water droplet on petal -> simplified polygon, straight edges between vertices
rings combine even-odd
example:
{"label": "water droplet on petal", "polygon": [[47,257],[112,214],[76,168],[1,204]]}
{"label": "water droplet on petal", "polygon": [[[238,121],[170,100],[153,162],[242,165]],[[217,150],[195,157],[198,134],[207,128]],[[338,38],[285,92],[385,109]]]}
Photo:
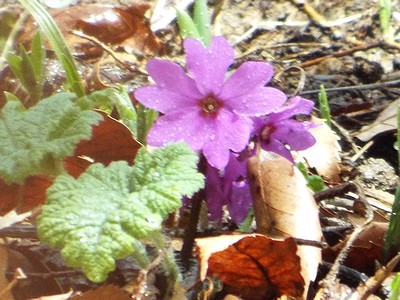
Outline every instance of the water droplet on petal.
{"label": "water droplet on petal", "polygon": [[209,138],[212,142],[213,141],[215,140],[215,134],[211,134]]}

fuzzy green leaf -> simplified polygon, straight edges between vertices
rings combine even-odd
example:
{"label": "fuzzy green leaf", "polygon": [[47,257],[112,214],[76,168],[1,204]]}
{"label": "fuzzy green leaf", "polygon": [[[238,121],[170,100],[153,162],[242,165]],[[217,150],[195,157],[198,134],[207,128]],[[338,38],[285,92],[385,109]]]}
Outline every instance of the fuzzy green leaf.
{"label": "fuzzy green leaf", "polygon": [[190,196],[203,186],[203,176],[196,171],[197,157],[184,143],[179,143],[160,148],[149,154],[144,148],[138,151],[133,168],[125,162],[113,162],[107,168],[101,164],[93,164],[77,179],[67,175],[60,175],[47,191],[47,202],[44,206],[42,215],[38,218],[38,230],[41,240],[51,245],[62,249],[61,253],[68,264],[73,267],[82,268],[89,279],[95,282],[100,282],[105,280],[108,273],[115,269],[115,259],[122,258],[140,249],[138,242],[144,240],[151,240],[152,234],[161,230],[161,223],[164,217],[181,206],[181,196],[186,195]]}
{"label": "fuzzy green leaf", "polygon": [[75,147],[80,141],[91,137],[92,126],[101,120],[102,116],[94,111],[83,110],[74,103],[76,96],[71,93],[61,93],[42,100],[36,105],[26,110],[20,102],[14,101],[8,102],[0,112],[0,177],[8,183],[22,183],[26,177],[43,173],[56,176],[59,172],[59,164],[62,159],[73,154]]}

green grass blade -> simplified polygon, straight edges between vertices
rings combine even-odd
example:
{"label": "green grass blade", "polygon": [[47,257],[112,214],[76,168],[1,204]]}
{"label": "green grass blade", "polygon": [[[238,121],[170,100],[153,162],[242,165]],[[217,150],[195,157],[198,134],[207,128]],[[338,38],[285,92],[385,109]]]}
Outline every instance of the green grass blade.
{"label": "green grass blade", "polygon": [[85,95],[85,89],[83,85],[82,80],[76,68],[75,61],[64,40],[62,33],[51,16],[43,6],[36,0],[19,0],[20,3],[32,14],[42,31],[49,41],[59,60],[63,65],[66,71],[66,76],[72,91],[76,93],[79,98]]}
{"label": "green grass blade", "polygon": [[319,101],[319,106],[321,115],[323,119],[325,119],[328,126],[331,127],[331,117],[329,105],[326,92],[323,84],[320,87],[320,91],[318,95]]}
{"label": "green grass blade", "polygon": [[203,42],[205,46],[208,46],[210,42],[212,37],[210,16],[208,10],[207,1],[205,0],[196,0],[194,6],[193,20],[196,27],[200,36],[201,41]]}

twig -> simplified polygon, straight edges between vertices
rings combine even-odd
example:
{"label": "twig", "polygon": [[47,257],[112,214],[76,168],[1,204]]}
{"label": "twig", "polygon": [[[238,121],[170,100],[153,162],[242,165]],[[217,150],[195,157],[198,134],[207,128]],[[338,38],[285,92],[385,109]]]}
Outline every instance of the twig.
{"label": "twig", "polygon": [[386,278],[391,275],[394,269],[398,264],[400,261],[400,253],[399,253],[383,267],[378,270],[373,277],[372,277],[366,282],[364,286],[358,289],[358,293],[354,294],[354,295],[357,299],[364,300],[366,299],[378,289]]}
{"label": "twig", "polygon": [[357,14],[345,17],[334,21],[326,20],[324,16],[319,13],[305,0],[292,0],[293,3],[300,9],[304,10],[304,11],[309,17],[313,22],[322,27],[327,28],[343,25],[343,24],[351,22],[364,16],[365,15],[369,15],[370,11]]}
{"label": "twig", "polygon": [[73,30],[71,33],[79,37],[87,40],[93,43],[111,55],[115,60],[116,61],[129,71],[138,73],[144,75],[148,75],[146,71],[139,68],[135,66],[132,66],[118,58],[118,56],[110,47],[99,41],[99,40],[92,36],[87,35],[81,31]]}
{"label": "twig", "polygon": [[[392,86],[400,85],[400,80],[396,80],[392,81],[388,81],[379,83],[360,85],[347,86],[341,87],[329,88],[325,88],[326,93],[327,92],[335,92],[344,91],[359,90],[380,89],[386,88]],[[317,94],[321,90],[317,89],[319,90],[314,90],[304,91],[300,93],[300,95],[304,95]]]}
{"label": "twig", "polygon": [[381,47],[381,46],[385,44],[381,41],[377,41],[379,42],[374,42],[370,44],[366,44],[357,46],[346,50],[328,55],[311,60],[301,63],[297,66],[304,68],[317,64],[324,60],[328,58],[336,57],[343,57],[358,51],[364,51],[373,48]]}

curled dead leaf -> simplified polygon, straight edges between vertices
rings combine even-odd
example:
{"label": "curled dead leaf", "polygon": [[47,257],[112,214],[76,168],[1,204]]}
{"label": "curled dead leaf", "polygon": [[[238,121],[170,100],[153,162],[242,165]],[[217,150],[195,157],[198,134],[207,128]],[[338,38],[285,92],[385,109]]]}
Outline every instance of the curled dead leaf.
{"label": "curled dead leaf", "polygon": [[[256,155],[249,159],[248,166],[248,170],[253,199],[254,212],[257,225],[257,232],[267,235],[281,238],[292,237],[315,241],[321,241],[322,236],[322,232],[319,220],[319,211],[305,179],[298,169],[292,165],[289,161],[282,157],[266,151],[261,151]],[[298,254],[301,258],[302,269],[301,272],[306,284],[315,279],[317,272],[318,266],[321,260],[321,252],[319,248],[303,245],[298,247]]]}
{"label": "curled dead leaf", "polygon": [[283,240],[278,240],[269,238],[262,235],[252,234],[254,235],[244,235],[224,236],[196,239],[197,247],[197,251],[200,260],[201,276],[205,276],[206,273],[217,278],[223,282],[228,292],[239,295],[245,299],[273,299],[280,296],[285,295],[293,297],[301,297],[304,290],[304,281],[300,273],[300,259],[296,254],[297,247],[294,239],[290,238]]}
{"label": "curled dead leaf", "polygon": [[384,132],[391,131],[395,131],[397,128],[397,108],[400,103],[400,98],[390,104],[381,112],[376,120],[371,124],[367,126],[362,127],[360,131],[357,133],[356,137],[362,141],[366,142],[368,141],[377,135]]}
{"label": "curled dead leaf", "polygon": [[324,120],[313,117],[312,120],[315,123],[320,125],[310,129],[310,131],[316,139],[316,143],[311,147],[298,153],[304,158],[305,158],[309,166],[316,169],[319,175],[323,177],[326,180],[332,183],[340,183],[340,165],[339,167],[340,159],[339,153],[341,149],[338,143],[339,138],[336,133],[327,126]]}

